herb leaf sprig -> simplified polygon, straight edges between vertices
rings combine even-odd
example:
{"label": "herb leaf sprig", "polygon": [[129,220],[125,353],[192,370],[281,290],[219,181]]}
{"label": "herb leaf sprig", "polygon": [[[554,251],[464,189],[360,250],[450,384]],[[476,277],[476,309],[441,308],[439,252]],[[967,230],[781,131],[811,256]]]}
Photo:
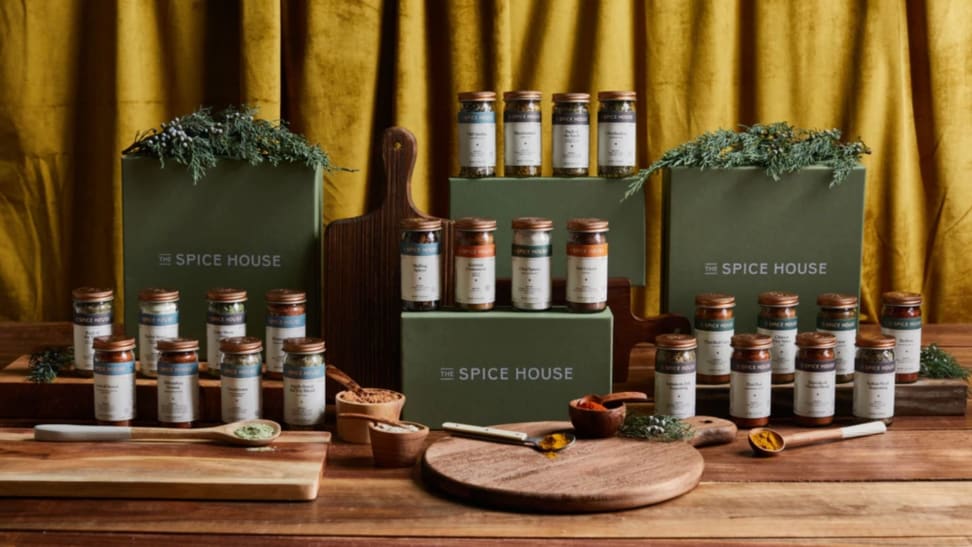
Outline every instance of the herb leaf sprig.
{"label": "herb leaf sprig", "polygon": [[166,161],[173,161],[187,167],[196,183],[205,176],[206,170],[216,165],[219,159],[223,158],[247,161],[252,165],[259,165],[265,162],[275,166],[281,163],[302,163],[312,168],[319,167],[326,171],[345,170],[332,165],[329,156],[318,145],[312,145],[302,136],[291,132],[283,120],[273,122],[257,117],[257,109],[245,105],[240,107],[231,107],[216,113],[206,106],[187,116],[178,117],[146,132],[137,134],[134,143],[122,152],[126,155],[158,158],[163,167]]}
{"label": "herb leaf sprig", "polygon": [[[743,131],[721,129],[704,134],[693,140],[668,150],[662,157],[650,165],[647,171],[649,175],[664,168],[679,167],[693,167],[703,169],[731,168],[748,166],[763,167],[768,175],[777,181],[784,175],[814,165],[823,165],[834,169],[830,187],[842,183],[864,154],[870,154],[871,150],[862,141],[842,142],[839,129],[819,130],[809,130],[796,128],[784,121],[766,125],[741,126]],[[625,195],[625,199],[638,192],[644,183],[644,177],[631,183]]]}
{"label": "herb leaf sprig", "polygon": [[673,416],[663,415],[639,415],[633,414],[627,416],[619,431],[620,436],[668,442],[690,439],[693,434],[693,428],[685,422]]}
{"label": "herb leaf sprig", "polygon": [[27,380],[34,383],[52,383],[59,374],[62,371],[69,367],[74,361],[74,352],[72,346],[63,346],[61,347],[48,347],[31,354],[29,358]]}
{"label": "herb leaf sprig", "polygon": [[957,378],[966,379],[972,374],[969,370],[962,367],[951,354],[933,343],[921,349],[920,356],[920,366],[919,375],[923,377],[932,378]]}

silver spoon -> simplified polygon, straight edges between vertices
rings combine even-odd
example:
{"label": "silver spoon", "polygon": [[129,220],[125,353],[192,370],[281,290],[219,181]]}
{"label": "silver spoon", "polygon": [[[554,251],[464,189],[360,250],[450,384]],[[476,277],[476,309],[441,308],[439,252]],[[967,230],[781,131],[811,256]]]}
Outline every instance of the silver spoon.
{"label": "silver spoon", "polygon": [[[171,441],[194,440],[213,440],[231,444],[246,446],[267,446],[281,435],[281,425],[271,420],[251,419],[205,428],[191,429],[148,427],[89,426],[85,425],[51,424],[34,426],[34,439],[38,441],[113,441],[162,440]],[[270,435],[259,438],[244,438],[235,433],[248,425],[262,425],[271,427]]]}

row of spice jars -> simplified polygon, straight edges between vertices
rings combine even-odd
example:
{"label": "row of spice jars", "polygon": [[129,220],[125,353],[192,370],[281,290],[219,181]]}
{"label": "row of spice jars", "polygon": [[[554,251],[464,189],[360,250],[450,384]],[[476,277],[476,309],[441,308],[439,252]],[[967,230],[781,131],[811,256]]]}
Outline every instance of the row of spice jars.
{"label": "row of spice jars", "polygon": [[[325,343],[322,339],[300,337],[284,339],[283,386],[284,422],[290,429],[311,429],[323,423],[325,408]],[[157,419],[163,426],[187,428],[199,419],[199,344],[197,340],[184,338],[161,339],[154,345],[157,352]],[[135,417],[135,339],[124,335],[111,335],[93,338],[93,372],[95,419],[105,425],[128,425]],[[262,417],[261,353],[262,340],[251,337],[232,337],[219,340],[221,420],[226,423]]]}
{"label": "row of spice jars", "polygon": [[[599,176],[616,178],[634,175],[637,169],[636,148],[636,93],[632,91],[603,91],[598,93],[599,107],[597,117],[597,172]],[[540,177],[542,165],[542,122],[541,105],[543,94],[539,91],[509,91],[504,93],[504,174],[509,177]],[[477,178],[496,176],[496,93],[491,91],[459,92],[458,137],[460,177]],[[590,165],[589,149],[590,137],[590,95],[586,93],[558,93],[553,95],[552,128],[552,164],[554,176],[588,176]]]}
{"label": "row of spice jars", "polygon": [[[179,334],[179,291],[174,289],[150,288],[139,291],[139,372],[145,377],[156,377],[159,353],[155,345],[159,340],[177,338]],[[298,338],[306,336],[306,293],[298,290],[284,289],[273,289],[266,292],[265,336],[267,352],[267,377],[278,379],[282,377],[284,357],[283,340],[290,338]],[[112,290],[85,287],[73,290],[74,324],[74,371],[77,375],[89,377],[93,374],[92,342],[95,337],[111,335],[112,329],[114,295]],[[223,338],[246,336],[246,311],[247,293],[244,289],[214,288],[207,291],[207,372],[214,377],[219,376],[219,343]]]}
{"label": "row of spice jars", "polygon": [[[704,293],[696,296],[694,326],[699,342],[699,360],[698,381],[702,384],[724,384],[730,380],[730,357],[729,344],[734,332],[734,316],[735,298],[730,295],[715,293]],[[793,382],[796,374],[797,331],[799,295],[792,293],[770,290],[757,296],[760,309],[757,322],[757,333],[771,337],[772,372],[771,379],[773,384]],[[920,364],[921,320],[921,294],[892,291],[882,295],[881,325],[883,334],[893,336],[896,340],[897,383],[911,383],[917,381]],[[851,382],[854,377],[853,348],[858,326],[858,300],[856,296],[832,293],[818,295],[817,302],[819,309],[816,320],[816,331],[835,336],[836,382],[841,383]]]}
{"label": "row of spice jars", "polygon": [[[566,247],[567,261],[567,309],[574,312],[593,313],[607,308],[608,263],[607,220],[592,218],[577,218],[567,221],[569,236]],[[495,307],[495,232],[497,224],[494,219],[467,217],[455,221],[455,302],[460,309],[475,311],[488,311]],[[537,311],[550,309],[552,300],[551,266],[553,221],[537,217],[523,217],[512,220],[512,302],[515,309]],[[428,311],[438,309],[440,300],[441,220],[427,218],[409,218],[401,222],[401,293],[403,309],[410,311]]]}
{"label": "row of spice jars", "polygon": [[[834,419],[836,403],[836,336],[823,332],[803,332],[796,337],[798,347],[793,395],[793,406],[796,423],[807,426],[829,425]],[[731,336],[730,417],[741,427],[754,427],[767,425],[771,412],[771,337],[761,334],[740,334]],[[881,335],[869,337],[856,337],[854,367],[856,374],[853,391],[853,416],[863,420],[883,420],[888,423],[893,419],[895,387],[895,338]],[[695,415],[697,359],[697,340],[695,336],[680,334],[664,334],[656,337],[655,378],[654,391],[655,413],[685,418]]]}

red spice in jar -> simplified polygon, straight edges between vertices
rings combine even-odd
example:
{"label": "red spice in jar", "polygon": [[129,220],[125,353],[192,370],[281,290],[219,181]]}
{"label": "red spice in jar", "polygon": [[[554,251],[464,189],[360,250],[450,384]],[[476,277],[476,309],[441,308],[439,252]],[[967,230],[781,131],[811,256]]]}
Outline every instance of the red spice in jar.
{"label": "red spice in jar", "polygon": [[271,289],[265,294],[266,306],[266,346],[266,369],[264,376],[271,379],[282,379],[285,356],[283,344],[286,339],[293,338],[303,338],[306,334],[306,295],[305,291],[286,289]]}
{"label": "red spice in jar", "polygon": [[733,353],[731,363],[730,398],[730,419],[740,427],[748,428],[768,425],[771,412],[771,349],[774,341],[769,336],[758,334],[736,334],[732,339]]}
{"label": "red spice in jar", "polygon": [[94,359],[94,388],[95,418],[100,425],[129,426],[135,415],[135,357],[134,353],[135,339],[124,335],[111,335],[93,339]]}
{"label": "red spice in jar", "polygon": [[566,303],[569,311],[580,313],[595,313],[604,310],[607,306],[608,278],[608,249],[607,234],[609,227],[609,221],[595,218],[575,218],[568,221],[567,226],[569,237],[566,250],[567,262]]}
{"label": "red spice in jar", "polygon": [[800,425],[809,426],[831,425],[834,417],[836,383],[835,379],[836,365],[835,357],[836,337],[829,333],[805,332],[798,335],[797,339],[798,351],[794,384],[794,406],[795,422]]}
{"label": "red spice in jar", "polygon": [[494,234],[496,227],[496,221],[492,219],[469,217],[459,219],[455,222],[456,248],[454,260],[455,280],[455,301],[459,308],[471,311],[488,311],[494,308],[495,300],[495,243]]}
{"label": "red spice in jar", "polygon": [[798,326],[797,309],[799,302],[799,296],[793,293],[777,291],[768,291],[760,294],[758,298],[760,309],[757,321],[757,333],[771,337],[773,343],[771,351],[772,359],[772,383],[776,384],[793,382],[794,377],[796,350],[796,339]]}
{"label": "red spice in jar", "polygon": [[913,383],[918,380],[920,368],[920,356],[922,327],[921,294],[895,291],[882,294],[881,327],[882,334],[892,336],[896,339],[895,353],[896,367],[896,383]]}
{"label": "red spice in jar", "polygon": [[191,428],[194,421],[198,419],[199,392],[198,379],[199,374],[198,341],[194,339],[182,338],[159,340],[157,347],[159,354],[157,373],[157,412],[158,420],[162,426],[180,428]]}
{"label": "red spice in jar", "polygon": [[695,296],[694,330],[698,341],[697,360],[697,383],[702,384],[726,384],[730,382],[731,339],[734,334],[734,318],[735,296],[717,293],[702,293]]}

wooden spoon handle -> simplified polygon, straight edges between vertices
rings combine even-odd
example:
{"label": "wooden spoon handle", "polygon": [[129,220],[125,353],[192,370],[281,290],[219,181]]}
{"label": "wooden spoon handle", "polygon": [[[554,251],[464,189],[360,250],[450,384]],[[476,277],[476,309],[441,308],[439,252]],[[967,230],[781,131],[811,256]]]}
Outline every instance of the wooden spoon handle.
{"label": "wooden spoon handle", "polygon": [[608,394],[598,398],[594,398],[595,401],[600,402],[603,406],[611,403],[624,402],[647,401],[648,397],[646,393],[640,392],[629,391],[627,392],[617,392]]}
{"label": "wooden spoon handle", "polygon": [[398,426],[403,425],[398,421],[382,417],[369,415],[361,413],[340,413],[337,417],[344,418],[348,418],[364,420],[386,424],[387,425]]}
{"label": "wooden spoon handle", "polygon": [[346,373],[334,365],[328,364],[326,367],[326,375],[346,388],[354,393],[359,394],[364,392],[363,388]]}
{"label": "wooden spoon handle", "polygon": [[696,447],[729,443],[734,441],[737,433],[737,427],[733,422],[723,419],[707,416],[693,416],[682,420],[692,426],[694,433],[693,437],[688,440],[689,444]]}
{"label": "wooden spoon handle", "polygon": [[784,436],[786,448],[802,446],[820,442],[842,440],[857,437],[886,433],[886,427],[884,423],[880,421],[875,421],[842,428],[834,428],[815,431],[800,432],[787,435]]}
{"label": "wooden spoon handle", "polygon": [[132,428],[128,427],[76,425],[70,424],[46,424],[34,426],[34,439],[38,441],[126,441],[132,439]]}

